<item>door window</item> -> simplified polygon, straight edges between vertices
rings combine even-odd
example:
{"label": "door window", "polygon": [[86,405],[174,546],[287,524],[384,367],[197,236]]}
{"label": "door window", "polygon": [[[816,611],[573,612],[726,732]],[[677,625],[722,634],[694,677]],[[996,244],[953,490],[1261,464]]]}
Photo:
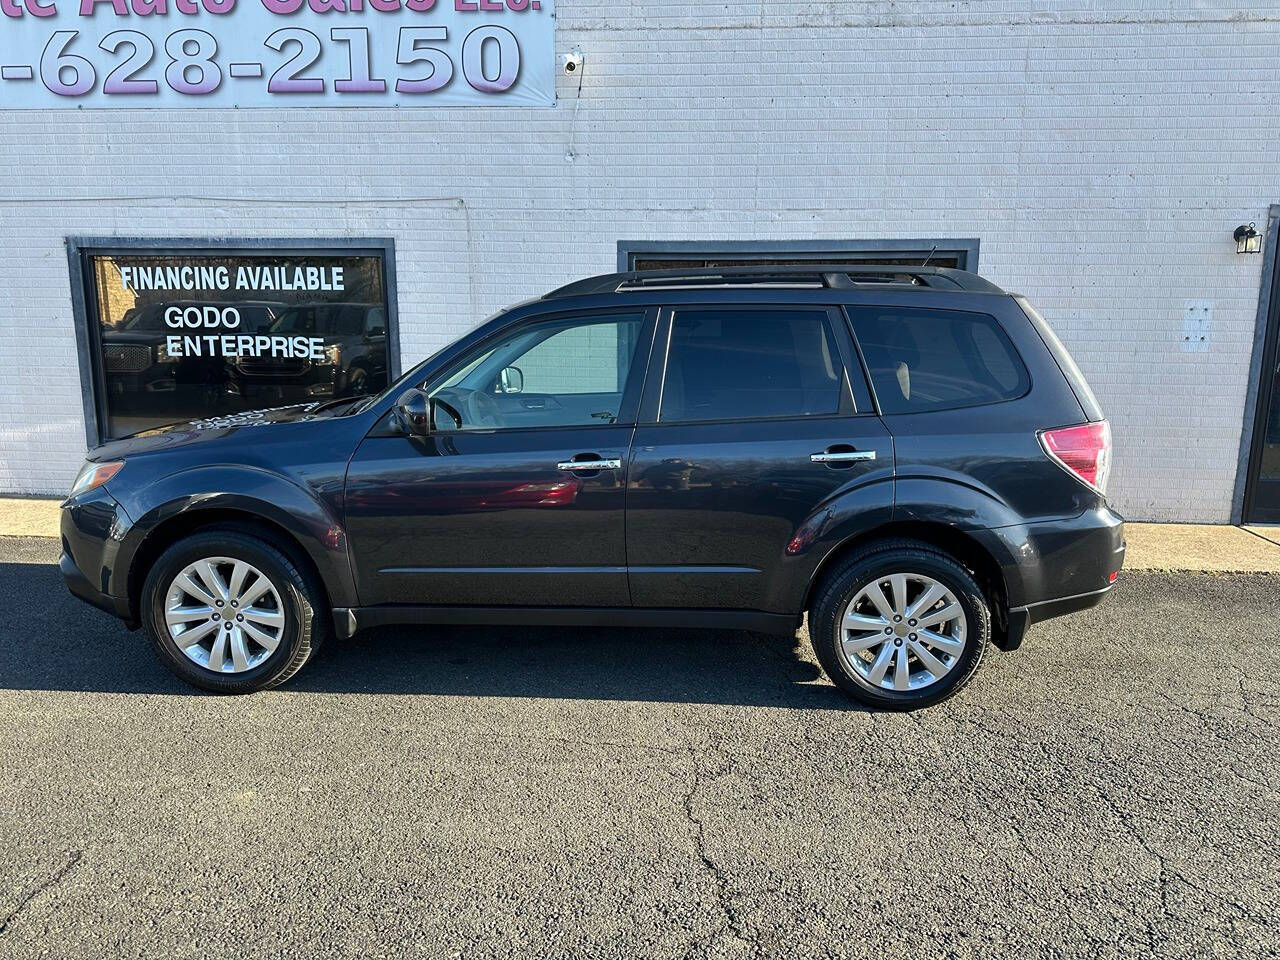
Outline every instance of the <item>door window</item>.
{"label": "door window", "polygon": [[573,426],[617,423],[644,321],[643,313],[624,313],[563,319],[523,326],[477,353],[464,358],[429,395],[452,409],[437,409],[436,425],[439,430],[461,430]]}
{"label": "door window", "polygon": [[899,414],[965,407],[1016,399],[1029,390],[1028,372],[998,322],[989,315],[956,311],[898,308],[861,308],[850,311],[854,327],[883,414]]}
{"label": "door window", "polygon": [[659,417],[662,422],[798,417],[835,414],[839,409],[843,368],[825,310],[680,310],[673,318]]}
{"label": "door window", "polygon": [[613,321],[579,325],[560,330],[538,343],[517,358],[523,381],[523,392],[556,395],[591,393],[621,393],[629,369],[630,349],[625,363],[619,353],[619,325]]}

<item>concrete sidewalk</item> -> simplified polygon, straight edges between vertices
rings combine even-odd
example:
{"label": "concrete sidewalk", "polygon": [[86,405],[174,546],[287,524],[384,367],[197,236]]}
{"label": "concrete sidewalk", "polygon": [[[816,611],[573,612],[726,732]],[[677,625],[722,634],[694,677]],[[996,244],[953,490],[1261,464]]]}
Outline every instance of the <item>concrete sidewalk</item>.
{"label": "concrete sidewalk", "polygon": [[[1280,527],[1237,527],[1229,525],[1129,523],[1126,527],[1128,546],[1125,568],[1131,570],[1265,573],[1280,573]],[[58,537],[59,499],[0,498],[0,536]]]}
{"label": "concrete sidewalk", "polygon": [[57,538],[59,534],[59,511],[61,500],[53,498],[32,498],[0,497],[0,536],[43,537]]}
{"label": "concrete sidewalk", "polygon": [[1126,523],[1127,550],[1125,570],[1280,573],[1280,527],[1235,526],[1227,525]]}

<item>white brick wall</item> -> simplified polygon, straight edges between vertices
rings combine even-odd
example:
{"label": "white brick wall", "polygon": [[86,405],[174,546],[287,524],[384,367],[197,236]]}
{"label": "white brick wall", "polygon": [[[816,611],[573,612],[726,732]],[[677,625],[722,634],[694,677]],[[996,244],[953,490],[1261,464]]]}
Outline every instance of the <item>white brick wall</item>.
{"label": "white brick wall", "polygon": [[[1112,489],[1120,509],[1134,518],[1226,521],[1229,517],[1262,258],[1235,255],[1230,230],[1253,219],[1263,228],[1268,204],[1280,200],[1280,12],[1274,3],[1046,2],[638,2],[616,5],[561,0],[557,48],[581,47],[587,57],[579,105],[575,81],[561,80],[558,109],[0,112],[0,245],[0,491],[63,492],[80,462],[84,435],[64,243],[66,235],[394,236],[404,362],[411,363],[502,305],[582,275],[613,269],[617,239],[848,239],[928,236],[981,237],[981,272],[1033,298],[1073,351],[1113,421],[1118,448]],[[1216,301],[1208,353],[1182,352],[1182,312],[1186,299]]]}

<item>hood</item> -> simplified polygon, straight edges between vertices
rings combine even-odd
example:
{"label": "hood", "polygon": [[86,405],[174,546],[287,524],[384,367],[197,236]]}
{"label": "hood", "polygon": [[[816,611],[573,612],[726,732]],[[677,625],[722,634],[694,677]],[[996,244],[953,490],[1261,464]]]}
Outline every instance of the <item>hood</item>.
{"label": "hood", "polygon": [[223,439],[249,431],[257,431],[281,425],[328,418],[328,411],[321,410],[338,404],[313,402],[244,412],[182,422],[147,430],[131,436],[108,442],[90,451],[88,460],[101,461],[125,458],[136,454]]}

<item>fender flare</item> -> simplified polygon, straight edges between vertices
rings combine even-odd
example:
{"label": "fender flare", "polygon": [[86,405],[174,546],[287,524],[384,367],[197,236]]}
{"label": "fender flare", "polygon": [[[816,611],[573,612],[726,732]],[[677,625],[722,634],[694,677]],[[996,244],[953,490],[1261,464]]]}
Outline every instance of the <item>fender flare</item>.
{"label": "fender flare", "polygon": [[250,520],[258,518],[283,531],[312,562],[324,584],[331,606],[354,606],[358,603],[344,529],[335,509],[310,491],[283,476],[253,465],[225,465],[197,466],[162,478],[131,497],[127,512],[137,517],[122,545],[119,560],[129,572],[129,596],[134,596],[136,557],[152,542],[151,536],[180,517],[198,522],[200,513],[209,513],[211,520],[231,512]]}
{"label": "fender flare", "polygon": [[809,560],[787,585],[783,608],[802,610],[816,583],[837,555],[856,542],[896,536],[917,537],[934,542],[954,541],[954,550],[980,551],[988,557],[1010,601],[1026,596],[1028,586],[1024,581],[1024,569],[1038,571],[1040,558],[1026,554],[1035,547],[1028,539],[1025,521],[995,494],[958,475],[895,477],[893,506],[888,510],[868,509],[843,495],[823,505],[811,520],[824,520],[806,552]]}
{"label": "fender flare", "polygon": [[894,521],[915,521],[939,523],[964,531],[991,529],[1021,524],[1025,519],[990,488],[975,483],[971,477],[946,471],[898,477],[895,489]]}

